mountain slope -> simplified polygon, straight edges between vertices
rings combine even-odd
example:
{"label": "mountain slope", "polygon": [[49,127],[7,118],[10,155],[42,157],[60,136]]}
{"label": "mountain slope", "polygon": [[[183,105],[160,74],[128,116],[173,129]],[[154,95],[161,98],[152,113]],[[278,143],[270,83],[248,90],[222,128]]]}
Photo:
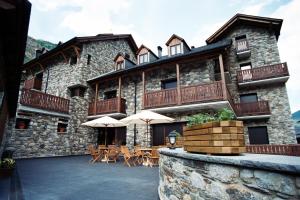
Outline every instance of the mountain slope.
{"label": "mountain slope", "polygon": [[26,48],[24,62],[25,63],[35,58],[35,50],[38,49],[47,48],[45,49],[50,50],[57,46],[54,44],[50,42],[44,40],[36,39],[33,38],[29,36],[28,35]]}

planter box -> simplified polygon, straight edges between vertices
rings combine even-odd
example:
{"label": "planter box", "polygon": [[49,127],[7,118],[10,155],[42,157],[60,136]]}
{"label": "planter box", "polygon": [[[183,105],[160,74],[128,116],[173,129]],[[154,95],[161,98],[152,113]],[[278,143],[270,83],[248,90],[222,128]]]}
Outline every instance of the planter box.
{"label": "planter box", "polygon": [[191,152],[203,153],[214,154],[237,154],[241,153],[246,152],[244,137],[244,130],[242,121],[222,121],[218,122],[210,122],[199,125],[197,125],[190,127],[184,127],[183,136],[184,134],[184,150]]}

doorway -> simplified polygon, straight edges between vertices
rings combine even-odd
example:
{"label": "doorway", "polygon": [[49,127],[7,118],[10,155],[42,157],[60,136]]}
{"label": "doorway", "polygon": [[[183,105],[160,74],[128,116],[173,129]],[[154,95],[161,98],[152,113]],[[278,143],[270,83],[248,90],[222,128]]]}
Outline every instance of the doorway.
{"label": "doorway", "polygon": [[[118,146],[122,145],[126,145],[126,127],[108,127],[107,130],[106,145],[118,145]],[[106,128],[98,128],[98,137],[97,144],[100,145],[105,145],[105,132]]]}
{"label": "doorway", "polygon": [[249,140],[250,144],[269,144],[269,142],[267,128],[266,126],[261,126],[257,127],[248,127]]}
{"label": "doorway", "polygon": [[181,134],[182,136],[183,131],[183,127],[185,124],[185,122],[179,122],[175,123],[159,124],[156,124],[152,125],[152,144],[153,146],[166,145],[165,140],[166,137],[168,137],[169,133],[174,130]]}

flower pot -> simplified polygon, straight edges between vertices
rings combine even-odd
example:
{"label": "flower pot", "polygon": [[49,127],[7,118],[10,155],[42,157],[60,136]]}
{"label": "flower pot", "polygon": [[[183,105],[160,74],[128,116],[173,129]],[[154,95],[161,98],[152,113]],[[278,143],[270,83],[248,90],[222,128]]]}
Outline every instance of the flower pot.
{"label": "flower pot", "polygon": [[0,168],[0,179],[3,178],[3,179],[6,178],[11,177],[13,173],[15,168]]}
{"label": "flower pot", "polygon": [[61,132],[65,132],[65,128],[61,127],[58,129],[58,132],[63,133]]}
{"label": "flower pot", "polygon": [[19,122],[18,124],[18,128],[21,129],[25,129],[26,125],[25,122]]}
{"label": "flower pot", "polygon": [[189,127],[185,127],[183,132],[184,138],[184,149],[189,152],[203,153],[212,154],[237,154],[245,152],[245,145],[244,136],[243,121],[238,121],[232,120],[230,121],[219,121],[209,122]]}

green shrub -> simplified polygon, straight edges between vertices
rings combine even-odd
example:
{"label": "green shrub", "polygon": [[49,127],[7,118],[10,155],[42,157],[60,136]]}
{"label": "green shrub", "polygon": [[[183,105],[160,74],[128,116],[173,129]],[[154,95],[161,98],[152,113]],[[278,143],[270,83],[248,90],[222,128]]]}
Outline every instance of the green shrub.
{"label": "green shrub", "polygon": [[11,169],[15,168],[15,160],[10,158],[6,158],[1,161],[0,162],[0,168]]}
{"label": "green shrub", "polygon": [[215,115],[206,113],[201,113],[191,116],[187,118],[188,121],[187,125],[190,126],[202,124],[207,122],[216,121],[220,121],[231,120],[235,119],[235,115],[234,115],[233,111],[232,111],[227,108],[224,108],[220,110]]}

